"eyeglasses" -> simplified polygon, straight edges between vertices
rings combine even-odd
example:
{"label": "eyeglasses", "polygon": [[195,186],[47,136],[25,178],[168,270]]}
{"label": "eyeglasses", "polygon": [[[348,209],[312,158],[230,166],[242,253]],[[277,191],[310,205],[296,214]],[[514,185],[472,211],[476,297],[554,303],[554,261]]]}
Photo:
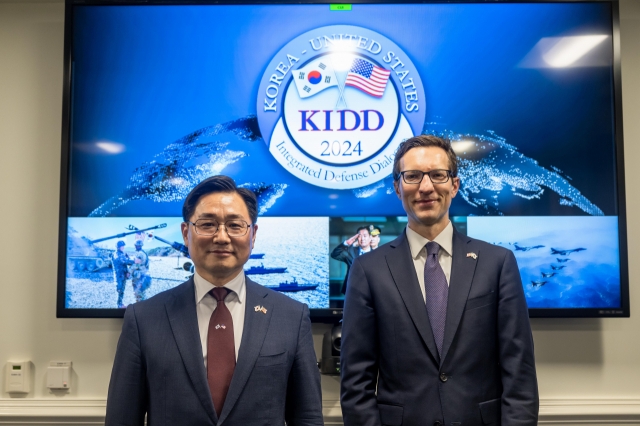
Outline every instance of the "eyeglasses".
{"label": "eyeglasses", "polygon": [[437,169],[426,172],[421,171],[417,170],[411,170],[403,171],[399,173],[403,179],[406,184],[420,184],[422,181],[424,176],[428,175],[430,179],[433,184],[440,184],[448,182],[449,178],[453,176],[450,170],[442,169]]}
{"label": "eyeglasses", "polygon": [[203,236],[211,236],[215,235],[221,226],[224,226],[226,232],[229,237],[240,237],[246,235],[250,226],[246,221],[238,219],[229,220],[221,224],[214,220],[210,219],[199,219],[195,222],[186,221],[193,225],[197,234]]}

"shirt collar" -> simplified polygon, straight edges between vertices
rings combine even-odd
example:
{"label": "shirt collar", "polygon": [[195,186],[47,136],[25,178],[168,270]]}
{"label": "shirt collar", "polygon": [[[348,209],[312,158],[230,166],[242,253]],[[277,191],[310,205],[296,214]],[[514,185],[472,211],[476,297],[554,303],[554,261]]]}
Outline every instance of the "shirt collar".
{"label": "shirt collar", "polygon": [[367,253],[373,250],[370,246],[369,248],[370,249],[366,251],[364,250],[360,247],[359,248],[359,252],[362,254]]}
{"label": "shirt collar", "polygon": [[[245,276],[244,271],[241,271],[237,276],[223,286],[235,294],[239,303],[244,303],[246,293]],[[196,304],[200,303],[202,300],[215,286],[200,276],[197,271],[194,274],[194,281],[196,293]]]}
{"label": "shirt collar", "polygon": [[[412,258],[417,259],[425,248],[425,245],[431,241],[422,236],[407,226],[406,229],[406,234],[410,247]],[[452,257],[452,250],[453,228],[451,221],[449,223],[441,233],[437,235],[433,241],[439,244],[440,247],[448,254]]]}

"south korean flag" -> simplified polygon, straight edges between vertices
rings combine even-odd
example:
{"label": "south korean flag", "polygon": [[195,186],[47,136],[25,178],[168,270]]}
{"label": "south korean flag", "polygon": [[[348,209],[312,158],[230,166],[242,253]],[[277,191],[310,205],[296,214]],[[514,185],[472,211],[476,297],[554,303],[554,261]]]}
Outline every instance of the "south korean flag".
{"label": "south korean flag", "polygon": [[300,98],[308,98],[326,89],[334,86],[339,87],[334,68],[325,56],[312,61],[305,66],[291,72]]}

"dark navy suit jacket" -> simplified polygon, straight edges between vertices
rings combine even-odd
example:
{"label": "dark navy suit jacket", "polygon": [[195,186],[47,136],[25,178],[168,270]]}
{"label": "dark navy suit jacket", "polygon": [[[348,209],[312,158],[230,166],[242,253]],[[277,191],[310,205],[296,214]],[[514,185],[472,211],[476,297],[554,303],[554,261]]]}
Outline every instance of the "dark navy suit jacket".
{"label": "dark navy suit jacket", "polygon": [[346,294],[348,282],[349,271],[353,262],[360,254],[360,247],[352,246],[348,246],[341,242],[331,253],[331,257],[336,260],[344,262],[347,266],[347,270],[341,290],[342,294]]}
{"label": "dark navy suit jacket", "polygon": [[442,358],[439,358],[405,232],[394,241],[356,259],[351,268],[344,310],[341,355],[342,378],[341,401],[345,426],[402,425],[453,426],[483,425],[536,426],[539,405],[532,339],[526,302],[515,257],[509,250],[467,237],[454,231],[452,264]]}
{"label": "dark navy suit jacket", "polygon": [[[208,425],[283,425],[286,421],[288,425],[322,425],[320,378],[313,345],[309,314],[307,306],[246,279],[246,306],[244,328],[236,366],[221,415],[217,417],[209,390],[204,364],[196,314],[194,282],[192,278],[179,286],[127,308],[122,333],[119,341],[108,394],[106,426],[143,425],[145,414],[149,425],[203,426]],[[257,305],[263,306],[268,312],[254,311]]]}

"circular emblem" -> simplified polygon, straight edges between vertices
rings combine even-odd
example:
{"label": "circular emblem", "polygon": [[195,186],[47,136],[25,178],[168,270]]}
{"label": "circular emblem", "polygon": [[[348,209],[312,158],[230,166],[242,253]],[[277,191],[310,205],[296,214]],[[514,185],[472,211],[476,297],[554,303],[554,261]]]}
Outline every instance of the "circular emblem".
{"label": "circular emblem", "polygon": [[312,71],[310,71],[308,75],[308,80],[310,83],[315,85],[321,82],[322,76],[318,71],[314,70]]}
{"label": "circular emblem", "polygon": [[417,70],[408,56],[392,41],[377,33],[361,27],[340,25],[318,28],[298,36],[283,47],[273,58],[261,79],[257,102],[257,116],[260,129],[270,152],[278,162],[296,177],[317,186],[334,189],[352,189],[372,184],[392,174],[394,152],[402,141],[422,131],[425,114],[424,91]]}

